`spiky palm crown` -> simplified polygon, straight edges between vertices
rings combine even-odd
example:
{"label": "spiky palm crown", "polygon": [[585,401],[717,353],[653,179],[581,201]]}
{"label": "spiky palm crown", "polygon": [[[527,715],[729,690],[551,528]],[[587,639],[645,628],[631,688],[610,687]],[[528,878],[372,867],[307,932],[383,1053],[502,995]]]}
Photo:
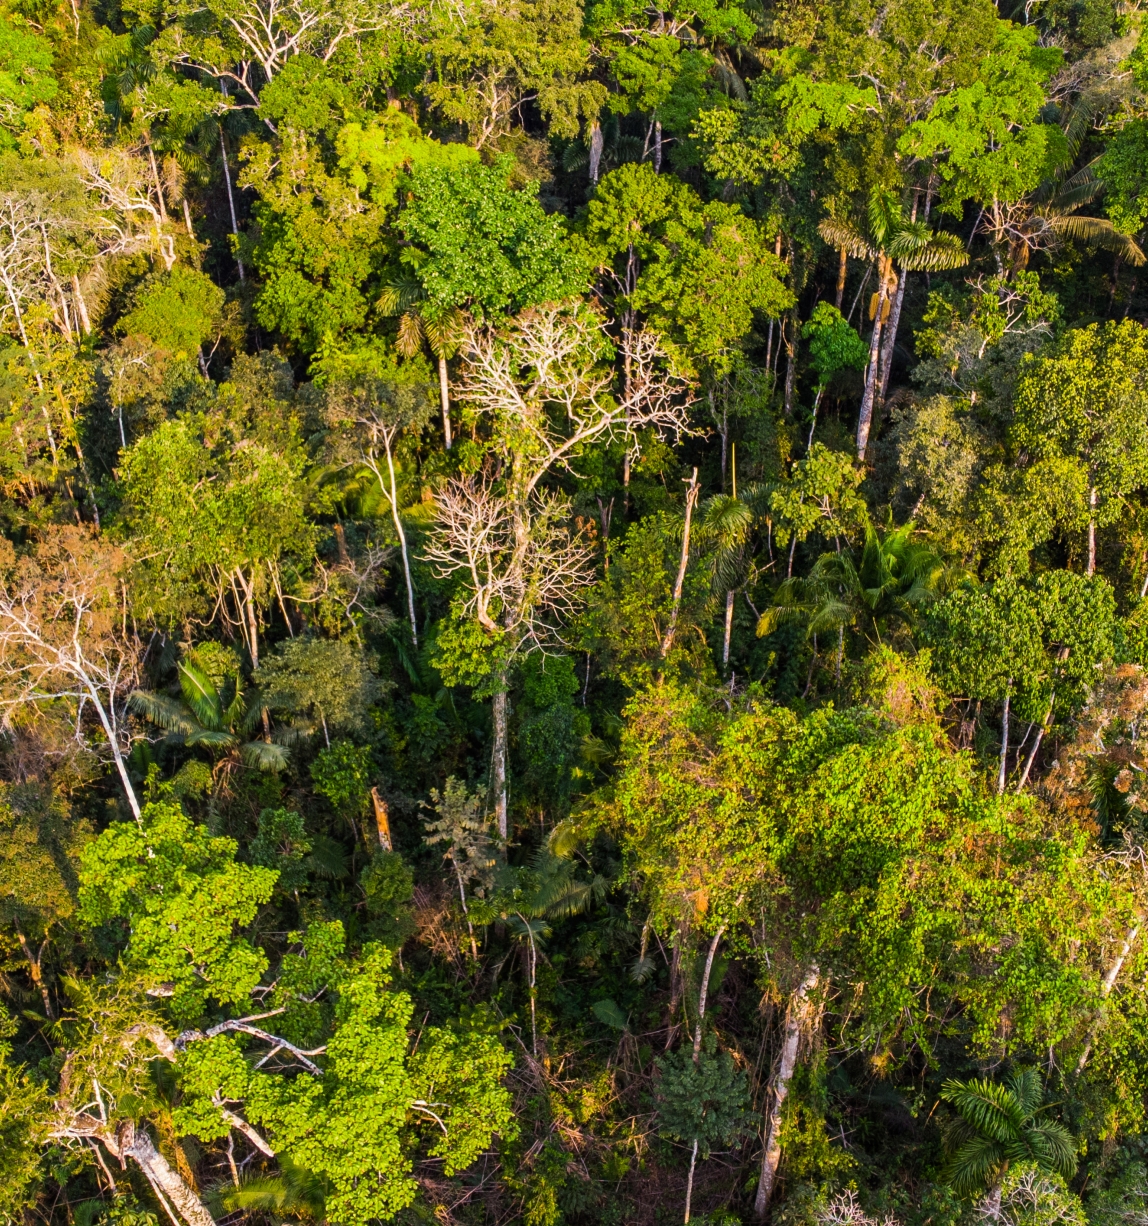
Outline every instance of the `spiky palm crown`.
{"label": "spiky palm crown", "polygon": [[1044,1089],[1035,1068],[1016,1069],[1003,1083],[984,1079],[946,1080],[940,1096],[958,1112],[948,1129],[949,1177],[955,1190],[966,1195],[995,1182],[1011,1164],[1025,1164],[1069,1176],[1076,1170],[1076,1150],[1071,1136],[1062,1124],[1038,1117],[1043,1110]]}
{"label": "spiky palm crown", "polygon": [[894,261],[907,271],[939,271],[961,267],[969,261],[967,253],[958,236],[931,230],[925,222],[906,220],[899,198],[887,189],[876,189],[870,194],[865,231],[846,218],[832,216],[822,221],[818,230],[825,241],[837,247],[844,247],[850,256],[875,260],[885,258]]}

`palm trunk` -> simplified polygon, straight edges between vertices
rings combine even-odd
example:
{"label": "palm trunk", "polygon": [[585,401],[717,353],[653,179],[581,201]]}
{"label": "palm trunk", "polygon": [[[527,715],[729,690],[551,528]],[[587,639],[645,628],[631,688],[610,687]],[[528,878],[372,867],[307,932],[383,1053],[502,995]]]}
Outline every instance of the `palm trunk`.
{"label": "palm trunk", "polygon": [[902,271],[899,278],[898,285],[892,304],[887,325],[884,329],[884,336],[881,353],[879,388],[876,398],[876,404],[883,404],[886,398],[890,377],[899,322],[908,274]]}
{"label": "palm trunk", "polygon": [[787,1012],[781,1052],[769,1092],[770,1105],[765,1124],[761,1173],[755,1197],[754,1212],[758,1220],[764,1220],[775,1184],[781,1155],[780,1134],[783,1108],[796,1066],[799,1042],[808,1022],[811,1006],[809,998],[819,983],[819,969],[815,964],[809,970],[791,1000]]}
{"label": "palm trunk", "polygon": [[599,179],[599,174],[604,142],[600,123],[596,120],[590,125],[589,154],[589,178],[591,184],[596,185]]}
{"label": "palm trunk", "polygon": [[1011,691],[1011,677],[1007,684],[1002,713],[1002,725],[1000,759],[998,772],[997,789],[998,795],[1003,794],[1005,787],[1007,768],[1007,759],[1009,735],[1009,726]]}
{"label": "palm trunk", "polygon": [[697,468],[694,467],[686,498],[683,537],[679,566],[673,591],[672,607],[669,624],[660,646],[660,658],[665,661],[672,647],[676,630],[689,555],[692,512],[697,501],[700,490],[697,480]]}
{"label": "palm trunk", "polygon": [[491,776],[491,789],[499,835],[504,844],[508,838],[508,791],[507,768],[508,730],[508,703],[507,680],[505,673],[499,680],[499,684],[492,700],[492,724],[493,738]]}
{"label": "palm trunk", "polygon": [[862,401],[860,407],[857,434],[858,461],[864,462],[873,418],[884,308],[887,301],[888,282],[883,269],[879,269],[880,282],[870,344],[870,349]]}
{"label": "palm trunk", "polygon": [[726,595],[722,665],[724,670],[728,668],[731,642],[732,619],[734,609],[735,593],[731,588]]}
{"label": "palm trunk", "polygon": [[452,446],[452,434],[450,414],[449,386],[447,362],[446,356],[440,353],[438,357],[438,366],[441,407],[444,431],[445,449],[449,452]]}
{"label": "palm trunk", "polygon": [[842,305],[847,275],[847,250],[845,246],[842,246],[839,251],[839,265],[838,276],[836,286],[836,293],[835,304],[837,309],[840,310]]}

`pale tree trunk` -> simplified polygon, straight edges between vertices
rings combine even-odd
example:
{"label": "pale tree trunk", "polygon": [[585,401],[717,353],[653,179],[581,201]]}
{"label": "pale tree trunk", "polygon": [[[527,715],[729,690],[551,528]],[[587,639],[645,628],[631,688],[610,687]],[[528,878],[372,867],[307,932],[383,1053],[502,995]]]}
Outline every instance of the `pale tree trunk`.
{"label": "pale tree trunk", "polygon": [[790,1000],[786,1016],[782,1047],[769,1092],[769,1106],[765,1124],[761,1174],[755,1197],[754,1210],[757,1219],[764,1220],[775,1184],[781,1155],[781,1143],[780,1134],[783,1109],[795,1069],[800,1041],[803,1032],[807,1027],[812,1007],[810,997],[819,984],[819,966],[813,965]]}
{"label": "pale tree trunk", "polygon": [[103,1136],[105,1145],[118,1159],[131,1158],[135,1160],[158,1195],[171,1204],[189,1226],[216,1226],[216,1222],[194,1192],[159,1152],[147,1133],[128,1124],[120,1127],[115,1136]]}
{"label": "pale tree trunk", "polygon": [[1089,496],[1090,516],[1088,528],[1088,553],[1086,573],[1089,577],[1094,576],[1096,565],[1096,526],[1095,513],[1097,502],[1097,490],[1094,486],[1090,488]]}
{"label": "pale tree trunk", "polygon": [[[1112,991],[1124,963],[1138,934],[1141,922],[1137,920],[1128,929],[1120,951],[1109,970],[1102,986],[1102,999],[1106,1000]],[[1088,1060],[1103,1019],[1103,1006],[1097,1013],[1091,1026],[1087,1040],[1076,1069],[1076,1076],[1079,1077],[1083,1072]]]}
{"label": "pale tree trunk", "polygon": [[1003,794],[1005,788],[1007,769],[1007,759],[1009,736],[1009,726],[1011,691],[1012,678],[1007,683],[1002,712],[1002,725],[1000,759],[998,772],[997,789],[998,795]]}
{"label": "pale tree trunk", "polygon": [[1022,775],[1016,787],[1017,792],[1022,791],[1026,785],[1043,737],[1050,723],[1055,699],[1055,691],[1053,691],[1046,714],[1037,733],[1034,743],[1028,755]]}
{"label": "pale tree trunk", "polygon": [[[130,808],[137,822],[141,822],[141,810],[129,776],[124,758],[120,748],[118,734],[95,686],[85,676],[84,684],[102,725]],[[110,699],[114,703],[114,694]]]}
{"label": "pale tree trunk", "polygon": [[716,951],[726,927],[723,923],[717,930],[711,942],[703,972],[699,993],[699,1006],[693,1046],[693,1059],[695,1064],[699,1062],[702,1038],[702,1030],[708,993],[709,982]]}
{"label": "pale tree trunk", "polygon": [[656,173],[660,173],[662,165],[663,153],[663,146],[662,125],[660,120],[656,120],[654,127],[654,168]]}
{"label": "pale tree trunk", "polygon": [[450,414],[449,386],[447,362],[445,355],[438,354],[438,367],[440,391],[441,409],[444,429],[445,449],[449,452],[452,446],[452,432]]}
{"label": "pale tree trunk", "polygon": [[847,275],[847,248],[843,245],[839,250],[839,267],[836,288],[835,306],[839,311],[842,305]]}
{"label": "pale tree trunk", "polygon": [[881,351],[879,385],[876,400],[876,404],[883,404],[887,394],[897,334],[907,279],[907,274],[902,270],[899,279],[897,289],[894,295],[887,324],[884,330],[884,337]]}
{"label": "pale tree trunk", "polygon": [[383,437],[386,453],[390,486],[389,492],[385,491],[391,508],[393,521],[399,540],[407,594],[408,611],[414,647],[418,647],[417,625],[413,589],[406,536],[402,524],[397,503],[397,486],[389,437],[384,433]]}
{"label": "pale tree trunk", "polygon": [[596,119],[590,126],[589,155],[589,177],[591,184],[598,184],[599,174],[604,142],[600,124]]}
{"label": "pale tree trunk", "polygon": [[734,608],[735,596],[734,590],[730,589],[726,595],[723,648],[723,655],[722,660],[723,668],[728,668],[731,643],[732,620]]}
{"label": "pale tree trunk", "polygon": [[92,329],[86,303],[82,293],[78,275],[73,274],[71,280],[73,297],[84,335],[89,335]]}
{"label": "pale tree trunk", "polygon": [[387,803],[381,798],[377,787],[371,787],[371,797],[376,823],[377,834],[381,850],[386,853],[391,853],[393,848]]}
{"label": "pale tree trunk", "polygon": [[686,572],[688,564],[692,515],[700,490],[697,480],[697,468],[695,467],[687,490],[682,545],[679,567],[674,586],[670,621],[660,646],[660,658],[665,660],[672,648],[678,619]]}
{"label": "pale tree trunk", "polygon": [[888,299],[888,279],[885,270],[883,266],[879,270],[879,286],[863,394],[859,415],[857,434],[857,444],[858,460],[863,462],[866,454],[873,417],[884,309]]}
{"label": "pale tree trunk", "polygon": [[785,344],[787,359],[786,375],[784,391],[783,411],[786,417],[791,416],[794,402],[797,367],[797,317],[795,313],[789,318],[789,329],[783,327],[782,334]]}
{"label": "pale tree trunk", "polygon": [[686,1192],[684,1220],[685,1226],[690,1222],[692,1193],[698,1149],[698,1141],[696,1137],[693,1142]]}
{"label": "pale tree trunk", "polygon": [[[232,233],[237,239],[239,234],[231,180],[227,147],[222,125],[219,126],[223,170],[230,215]],[[245,269],[242,261],[237,252],[236,257],[237,266],[240,282],[245,282]],[[221,80],[221,89],[226,97],[227,92],[225,85]]]}
{"label": "pale tree trunk", "polygon": [[508,838],[508,791],[507,768],[508,738],[508,706],[507,679],[503,674],[492,700],[492,723],[493,739],[491,773],[491,786],[496,820],[500,838],[505,842]]}

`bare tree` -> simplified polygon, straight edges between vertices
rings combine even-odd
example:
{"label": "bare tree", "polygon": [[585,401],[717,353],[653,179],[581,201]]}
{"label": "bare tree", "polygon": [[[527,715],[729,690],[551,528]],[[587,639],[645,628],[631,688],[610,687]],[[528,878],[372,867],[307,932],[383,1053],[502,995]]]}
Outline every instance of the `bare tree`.
{"label": "bare tree", "polygon": [[76,153],[81,177],[86,188],[96,196],[104,212],[103,233],[100,250],[102,256],[136,251],[153,244],[168,272],[173,266],[177,257],[173,237],[169,232],[169,222],[163,200],[162,188],[144,156],[137,150],[110,148],[95,153],[83,150]]}
{"label": "bare tree", "polygon": [[122,551],[78,525],[48,528],[31,555],[17,559],[10,545],[0,545],[0,707],[6,725],[21,706],[70,700],[76,704],[76,736],[81,737],[87,711],[93,710],[117,768],[129,806],[138,821],[141,811],[123,758],[127,740],[125,699],[136,683],[141,651],[136,635],[129,631],[124,576],[128,563]]}
{"label": "bare tree", "polygon": [[614,372],[604,360],[610,352],[602,318],[579,304],[549,304],[528,309],[503,329],[471,322],[465,332],[463,373],[458,395],[490,425],[487,476],[453,481],[440,494],[437,525],[426,554],[442,576],[461,574],[468,592],[462,610],[480,624],[493,650],[491,685],[493,734],[491,788],[500,838],[508,838],[507,754],[509,669],[519,653],[549,649],[561,643],[561,628],[593,577],[591,550],[571,529],[568,501],[542,488],[543,480],[569,467],[582,449],[598,440],[623,433],[633,444],[635,431],[646,426],[683,433],[689,399],[687,382],[673,372],[652,332],[629,333],[623,341],[629,378],[621,397],[613,396]]}
{"label": "bare tree", "polygon": [[407,538],[401,518],[395,466],[395,446],[406,430],[418,434],[434,410],[425,388],[399,386],[378,380],[364,380],[353,383],[338,382],[329,390],[326,414],[328,422],[339,432],[335,436],[336,459],[344,465],[358,465],[370,470],[389,509],[399,542],[406,586],[408,611],[413,643],[418,646],[417,624]]}

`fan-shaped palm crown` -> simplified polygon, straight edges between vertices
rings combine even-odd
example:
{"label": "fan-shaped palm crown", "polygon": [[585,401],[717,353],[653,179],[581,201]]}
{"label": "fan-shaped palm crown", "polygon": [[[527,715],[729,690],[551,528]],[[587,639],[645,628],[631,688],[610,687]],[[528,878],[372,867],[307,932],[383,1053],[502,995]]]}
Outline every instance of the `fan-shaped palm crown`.
{"label": "fan-shaped palm crown", "polygon": [[956,1192],[970,1193],[998,1182],[1011,1164],[1025,1164],[1069,1176],[1076,1170],[1076,1151],[1071,1135],[1060,1123],[1042,1118],[1044,1090],[1036,1070],[1028,1068],[1014,1071],[1003,1084],[975,1078],[966,1082],[950,1079],[945,1082],[940,1096],[958,1111],[949,1131],[949,1178]]}

